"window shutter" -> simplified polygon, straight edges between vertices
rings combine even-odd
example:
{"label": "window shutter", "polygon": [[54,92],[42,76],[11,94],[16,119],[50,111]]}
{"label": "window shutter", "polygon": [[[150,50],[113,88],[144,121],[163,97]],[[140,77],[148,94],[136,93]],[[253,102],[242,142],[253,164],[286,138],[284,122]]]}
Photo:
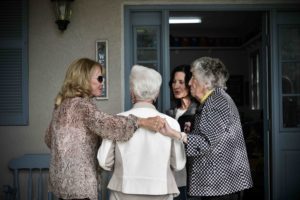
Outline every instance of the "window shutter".
{"label": "window shutter", "polygon": [[28,65],[27,34],[27,0],[1,0],[0,3],[0,125],[28,125]]}

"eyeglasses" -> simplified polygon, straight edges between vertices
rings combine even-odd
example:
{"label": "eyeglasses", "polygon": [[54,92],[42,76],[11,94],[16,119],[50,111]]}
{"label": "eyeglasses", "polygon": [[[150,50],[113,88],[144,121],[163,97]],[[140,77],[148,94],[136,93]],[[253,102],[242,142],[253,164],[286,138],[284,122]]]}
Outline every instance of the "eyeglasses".
{"label": "eyeglasses", "polygon": [[102,83],[103,81],[103,76],[98,76],[97,79],[99,83]]}

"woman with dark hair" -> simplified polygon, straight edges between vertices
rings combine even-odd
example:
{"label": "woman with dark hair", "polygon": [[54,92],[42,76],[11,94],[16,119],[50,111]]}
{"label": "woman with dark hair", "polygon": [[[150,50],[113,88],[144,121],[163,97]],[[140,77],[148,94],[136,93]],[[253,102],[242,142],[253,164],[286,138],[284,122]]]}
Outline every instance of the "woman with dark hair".
{"label": "woman with dark hair", "polygon": [[[175,67],[171,74],[171,79],[169,82],[170,90],[172,91],[172,95],[174,103],[174,107],[168,110],[167,110],[166,114],[176,119],[179,123],[182,131],[189,133],[192,126],[193,122],[194,115],[198,106],[198,105],[190,93],[190,88],[188,84],[192,74],[190,71],[190,65],[180,65]],[[186,177],[187,179],[186,171],[186,167],[184,169],[175,173],[175,177],[177,185],[180,191],[180,195],[174,199],[178,200],[186,200]]]}

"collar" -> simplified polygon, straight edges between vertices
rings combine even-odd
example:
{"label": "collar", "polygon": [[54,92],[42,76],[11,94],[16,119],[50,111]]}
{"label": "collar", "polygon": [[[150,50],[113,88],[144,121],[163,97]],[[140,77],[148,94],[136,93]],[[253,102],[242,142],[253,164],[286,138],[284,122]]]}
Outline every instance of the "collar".
{"label": "collar", "polygon": [[207,92],[206,93],[200,101],[200,102],[202,105],[205,101],[210,95],[214,90],[213,88],[212,90],[210,90]]}
{"label": "collar", "polygon": [[133,106],[133,108],[148,108],[156,110],[155,106],[153,104],[144,102],[137,102],[139,103],[135,103]]}

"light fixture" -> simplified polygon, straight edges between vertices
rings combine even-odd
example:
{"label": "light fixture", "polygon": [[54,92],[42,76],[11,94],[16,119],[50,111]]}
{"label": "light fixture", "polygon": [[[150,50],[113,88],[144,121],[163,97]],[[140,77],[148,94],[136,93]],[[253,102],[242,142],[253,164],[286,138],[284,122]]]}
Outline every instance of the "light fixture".
{"label": "light fixture", "polygon": [[196,23],[200,23],[202,22],[200,17],[170,17],[169,20],[169,24],[185,24]]}
{"label": "light fixture", "polygon": [[51,0],[53,3],[56,19],[56,21],[55,21],[58,26],[59,30],[63,31],[66,30],[67,26],[70,22],[71,14],[72,16],[71,3],[75,0]]}

